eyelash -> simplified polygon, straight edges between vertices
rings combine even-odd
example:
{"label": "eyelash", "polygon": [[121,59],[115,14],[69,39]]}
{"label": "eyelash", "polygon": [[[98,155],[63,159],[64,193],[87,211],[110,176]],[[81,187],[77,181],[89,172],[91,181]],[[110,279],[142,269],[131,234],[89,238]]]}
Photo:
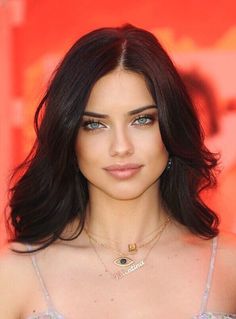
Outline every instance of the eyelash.
{"label": "eyelash", "polygon": [[[100,127],[94,128],[90,128],[88,127],[89,125],[95,123],[104,125],[101,122],[93,119],[89,119],[89,120],[84,121],[82,125],[83,128],[88,131],[94,131],[100,129]],[[147,123],[141,124],[141,123],[137,125],[143,126],[147,126],[153,124],[154,120],[155,120],[153,115],[148,114],[144,114],[139,116],[134,119],[134,122],[140,119],[145,119],[150,120],[152,121]]]}

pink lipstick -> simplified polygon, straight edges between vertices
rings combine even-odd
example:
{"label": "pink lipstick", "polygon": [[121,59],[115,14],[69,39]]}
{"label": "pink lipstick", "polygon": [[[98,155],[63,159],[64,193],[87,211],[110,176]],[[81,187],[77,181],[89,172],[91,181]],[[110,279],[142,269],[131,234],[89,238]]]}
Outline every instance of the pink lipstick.
{"label": "pink lipstick", "polygon": [[118,164],[119,165],[112,165],[104,168],[107,172],[116,178],[121,179],[125,179],[129,178],[133,176],[141,170],[142,165],[136,164],[126,164],[122,165]]}

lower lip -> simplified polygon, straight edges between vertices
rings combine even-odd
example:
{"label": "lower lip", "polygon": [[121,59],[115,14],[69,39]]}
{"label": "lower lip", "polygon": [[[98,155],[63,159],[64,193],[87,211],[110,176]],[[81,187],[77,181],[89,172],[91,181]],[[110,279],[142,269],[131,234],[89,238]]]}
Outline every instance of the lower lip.
{"label": "lower lip", "polygon": [[122,170],[106,170],[108,173],[115,177],[119,179],[125,179],[129,178],[133,176],[140,171],[141,167],[139,167],[135,168]]}

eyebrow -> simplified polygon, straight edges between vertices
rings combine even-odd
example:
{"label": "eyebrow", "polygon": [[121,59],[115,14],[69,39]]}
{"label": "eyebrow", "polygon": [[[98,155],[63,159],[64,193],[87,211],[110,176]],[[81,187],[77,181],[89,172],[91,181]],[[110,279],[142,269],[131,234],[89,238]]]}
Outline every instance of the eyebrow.
{"label": "eyebrow", "polygon": [[[157,108],[157,106],[155,105],[146,105],[148,106],[144,106],[137,109],[132,110],[127,113],[129,116],[137,114],[145,110],[153,108]],[[103,119],[110,117],[106,114],[102,114],[88,111],[86,111],[82,114],[85,115],[97,118],[105,118]]]}

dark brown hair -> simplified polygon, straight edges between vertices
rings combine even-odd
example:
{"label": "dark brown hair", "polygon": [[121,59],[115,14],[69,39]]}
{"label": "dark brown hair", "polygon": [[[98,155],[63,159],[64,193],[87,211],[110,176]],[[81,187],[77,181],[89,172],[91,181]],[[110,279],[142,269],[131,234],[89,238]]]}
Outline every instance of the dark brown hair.
{"label": "dark brown hair", "polygon": [[204,204],[200,197],[200,191],[204,188],[214,185],[215,179],[212,171],[217,163],[216,158],[205,148],[198,119],[186,90],[171,60],[154,35],[147,31],[130,25],[126,25],[118,28],[103,28],[90,32],[78,40],[72,47],[59,65],[36,112],[35,123],[37,138],[31,153],[25,161],[18,169],[24,169],[23,175],[11,189],[11,195],[10,206],[11,210],[10,221],[13,227],[13,241],[24,243],[41,244],[41,248],[46,247],[60,237],[65,227],[78,216],[80,223],[73,237],[63,239],[68,241],[78,236],[84,227],[85,215],[85,208],[89,198],[87,182],[77,167],[75,159],[75,141],[80,124],[80,120],[86,106],[90,92],[97,80],[118,66],[142,74],[145,78],[151,94],[158,108],[159,122],[162,139],[172,159],[172,167],[164,172],[160,178],[160,189],[163,202],[172,217],[188,228],[192,232],[205,238],[213,238],[217,233],[218,218],[215,213]]}

